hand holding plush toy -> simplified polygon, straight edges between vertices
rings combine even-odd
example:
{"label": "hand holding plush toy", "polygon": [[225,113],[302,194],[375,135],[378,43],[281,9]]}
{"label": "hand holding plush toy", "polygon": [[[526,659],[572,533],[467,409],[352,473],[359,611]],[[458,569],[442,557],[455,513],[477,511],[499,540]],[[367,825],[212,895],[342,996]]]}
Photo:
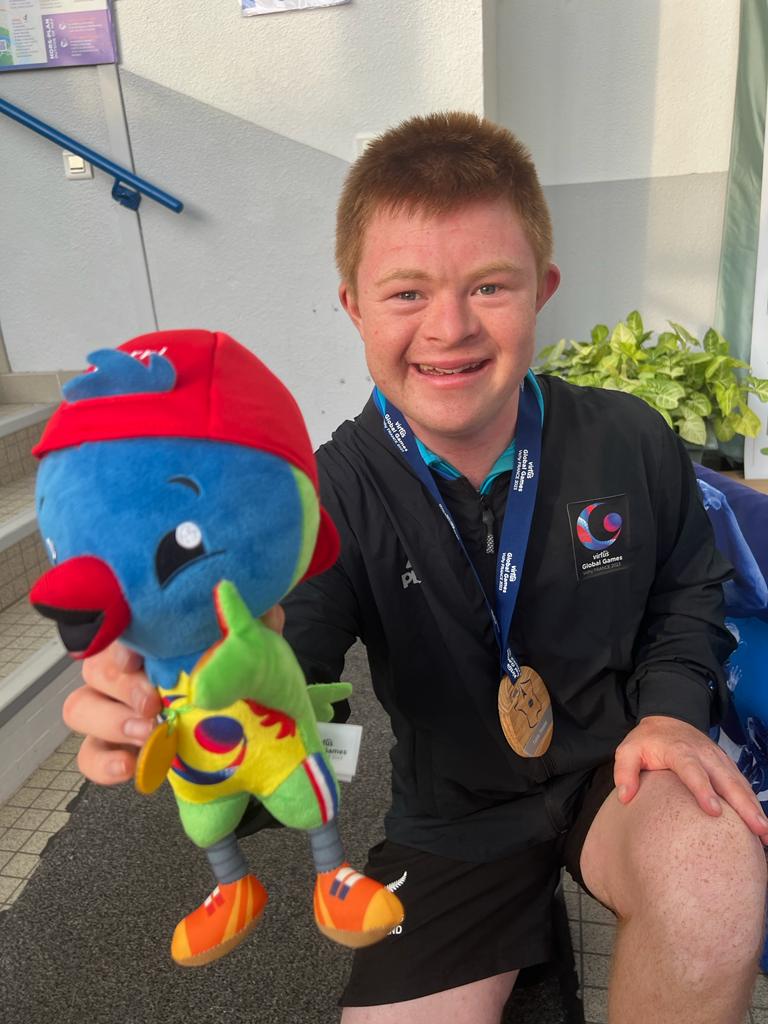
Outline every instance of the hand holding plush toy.
{"label": "hand holding plush toy", "polygon": [[237,946],[257,924],[267,902],[267,893],[248,867],[234,834],[251,797],[256,797],[282,824],[307,831],[317,875],[314,897],[315,920],[322,933],[347,946],[360,947],[379,941],[403,920],[402,904],[388,889],[347,866],[337,828],[338,784],[317,732],[316,721],[331,718],[331,704],[350,694],[347,684],[308,686],[288,643],[258,620],[301,580],[329,568],[339,553],[336,530],[319,502],[316,465],[301,414],[289,392],[254,355],[225,334],[197,331],[155,333],[88,356],[94,368],[64,385],[64,399],[33,453],[42,459],[37,485],[37,516],[53,567],[34,585],[30,600],[42,614],[56,621],[64,643],[74,658],[90,657],[118,638],[144,656],[146,672],[163,699],[163,719],[140,753],[136,788],[150,793],[168,777],[187,836],[206,853],[217,882],[211,895],[177,925],[170,952],[178,964],[199,967]]}

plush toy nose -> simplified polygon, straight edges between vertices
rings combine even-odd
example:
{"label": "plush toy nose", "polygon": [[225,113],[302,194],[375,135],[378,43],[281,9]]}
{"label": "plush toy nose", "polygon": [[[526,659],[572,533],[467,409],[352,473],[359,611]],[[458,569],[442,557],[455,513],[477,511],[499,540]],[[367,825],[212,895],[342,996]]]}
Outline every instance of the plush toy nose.
{"label": "plush toy nose", "polygon": [[40,614],[55,621],[64,644],[72,656],[79,659],[88,657],[104,649],[124,632],[131,620],[130,609],[114,573],[107,563],[95,556],[80,556],[68,560],[48,571],[36,582],[30,593],[30,602]]}

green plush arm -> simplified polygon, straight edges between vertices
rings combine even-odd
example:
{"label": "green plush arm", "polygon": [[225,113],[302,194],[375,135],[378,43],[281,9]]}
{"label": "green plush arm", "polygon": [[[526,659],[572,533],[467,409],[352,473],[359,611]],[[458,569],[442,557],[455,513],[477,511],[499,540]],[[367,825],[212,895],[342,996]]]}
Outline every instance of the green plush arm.
{"label": "green plush arm", "polygon": [[317,721],[322,722],[330,722],[334,715],[333,704],[350,696],[353,690],[351,684],[340,682],[335,683],[310,685],[307,690]]}
{"label": "green plush arm", "polygon": [[191,697],[194,704],[206,710],[222,709],[241,699],[250,699],[284,713],[297,720],[315,717],[303,673],[288,643],[279,635],[252,616],[233,583],[223,580],[216,586],[215,597],[224,638],[200,659],[191,675]]}

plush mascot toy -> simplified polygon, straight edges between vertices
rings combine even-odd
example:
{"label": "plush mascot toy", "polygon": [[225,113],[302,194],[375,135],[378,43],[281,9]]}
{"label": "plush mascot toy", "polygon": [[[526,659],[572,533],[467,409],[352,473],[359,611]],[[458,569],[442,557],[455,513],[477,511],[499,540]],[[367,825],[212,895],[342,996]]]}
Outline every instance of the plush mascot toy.
{"label": "plush mascot toy", "polygon": [[137,788],[150,793],[168,777],[187,836],[206,853],[217,882],[211,894],[176,927],[170,952],[184,966],[205,965],[238,945],[256,925],[267,901],[266,891],[248,867],[234,833],[252,796],[283,824],[307,831],[317,874],[313,909],[319,930],[344,945],[357,948],[379,941],[401,922],[404,913],[396,895],[346,864],[336,824],[339,788],[317,732],[317,721],[331,719],[333,702],[349,695],[347,684],[308,686],[289,645],[259,619],[301,580],[327,569],[338,555],[338,535],[319,501],[316,465],[303,420],[294,399],[258,358],[225,334],[197,331],[153,333],[88,356],[93,368],[64,385],[64,398],[34,452],[41,460],[36,499],[40,527],[53,567],[34,586],[30,600],[42,614],[55,620],[67,649],[77,658],[92,656],[117,638],[143,655],[147,673],[162,698],[165,713],[138,759]]}

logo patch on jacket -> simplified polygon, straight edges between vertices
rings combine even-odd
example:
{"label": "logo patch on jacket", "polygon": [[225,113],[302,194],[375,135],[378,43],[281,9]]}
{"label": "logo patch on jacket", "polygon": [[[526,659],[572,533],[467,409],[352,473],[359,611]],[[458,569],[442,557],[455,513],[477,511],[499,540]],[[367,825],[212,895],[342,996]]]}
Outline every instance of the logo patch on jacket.
{"label": "logo patch on jacket", "polygon": [[420,584],[422,581],[417,577],[416,573],[411,564],[411,560],[408,560],[405,567],[406,571],[400,576],[403,589],[407,589],[410,584]]}
{"label": "logo patch on jacket", "polygon": [[567,508],[573,547],[577,578],[580,580],[627,568],[628,530],[629,526],[628,501],[626,493],[607,497],[568,503]]}

